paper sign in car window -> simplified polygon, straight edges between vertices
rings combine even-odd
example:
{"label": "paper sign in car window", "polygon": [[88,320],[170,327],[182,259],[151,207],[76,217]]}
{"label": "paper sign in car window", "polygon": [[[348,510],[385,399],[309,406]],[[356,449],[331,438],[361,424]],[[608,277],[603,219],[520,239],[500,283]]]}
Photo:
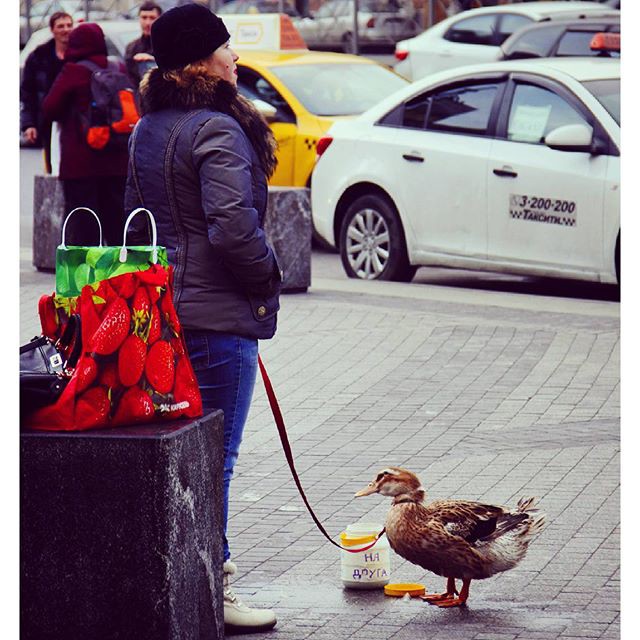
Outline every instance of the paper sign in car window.
{"label": "paper sign in car window", "polygon": [[545,132],[551,111],[552,105],[542,106],[518,105],[512,113],[509,125],[508,140],[523,142],[541,142]]}

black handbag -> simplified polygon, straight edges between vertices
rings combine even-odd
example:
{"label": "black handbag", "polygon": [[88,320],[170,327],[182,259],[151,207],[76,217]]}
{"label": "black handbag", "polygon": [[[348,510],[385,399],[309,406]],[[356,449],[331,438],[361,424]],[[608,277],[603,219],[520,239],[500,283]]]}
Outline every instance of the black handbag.
{"label": "black handbag", "polygon": [[30,342],[20,347],[20,412],[21,418],[42,407],[55,402],[67,385],[82,350],[80,320],[79,316],[74,314],[70,318],[61,337],[55,343],[45,336],[34,337]]}

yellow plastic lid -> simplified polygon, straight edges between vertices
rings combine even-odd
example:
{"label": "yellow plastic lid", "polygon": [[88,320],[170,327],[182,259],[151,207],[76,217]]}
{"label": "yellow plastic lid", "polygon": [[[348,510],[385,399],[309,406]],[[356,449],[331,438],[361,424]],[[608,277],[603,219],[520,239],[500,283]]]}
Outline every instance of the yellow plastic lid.
{"label": "yellow plastic lid", "polygon": [[351,536],[343,531],[340,535],[341,542],[343,546],[354,546],[363,545],[372,542],[376,539],[376,535],[355,536]]}
{"label": "yellow plastic lid", "polygon": [[417,597],[425,594],[425,585],[414,583],[395,583],[391,584],[387,584],[384,588],[385,596],[402,597],[406,594],[408,594],[412,597]]}

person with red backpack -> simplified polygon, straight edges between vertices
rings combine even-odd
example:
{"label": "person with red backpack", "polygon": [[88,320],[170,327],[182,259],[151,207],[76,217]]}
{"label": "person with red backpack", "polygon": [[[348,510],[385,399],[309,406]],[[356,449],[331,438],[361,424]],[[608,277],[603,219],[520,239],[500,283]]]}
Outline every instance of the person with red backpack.
{"label": "person with red backpack", "polygon": [[[82,23],[71,32],[63,67],[43,102],[42,109],[45,119],[61,123],[60,148],[61,154],[59,176],[63,184],[66,212],[82,205],[93,209],[100,219],[106,244],[113,245],[121,244],[124,221],[124,194],[128,162],[127,146],[129,134],[138,118],[133,97],[133,87],[127,88],[128,77],[125,66],[108,60],[104,35],[99,25],[91,23]],[[97,232],[93,218],[89,215],[76,217],[67,231],[67,243],[75,245],[89,245],[97,243]],[[120,109],[110,110],[109,105],[115,101]]]}

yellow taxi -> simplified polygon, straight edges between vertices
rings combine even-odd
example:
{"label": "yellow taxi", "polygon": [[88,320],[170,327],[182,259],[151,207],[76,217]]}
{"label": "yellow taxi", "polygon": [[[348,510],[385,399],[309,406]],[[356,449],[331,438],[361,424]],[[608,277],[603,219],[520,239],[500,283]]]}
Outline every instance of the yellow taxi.
{"label": "yellow taxi", "polygon": [[231,45],[238,55],[238,88],[241,94],[255,102],[269,122],[278,143],[278,166],[270,181],[272,186],[310,186],[310,179],[316,158],[316,143],[336,120],[359,115],[399,88],[406,86],[407,81],[386,67],[368,59],[352,55],[326,52],[309,51],[287,15],[279,14],[246,15],[224,15],[225,23],[231,34]]}

